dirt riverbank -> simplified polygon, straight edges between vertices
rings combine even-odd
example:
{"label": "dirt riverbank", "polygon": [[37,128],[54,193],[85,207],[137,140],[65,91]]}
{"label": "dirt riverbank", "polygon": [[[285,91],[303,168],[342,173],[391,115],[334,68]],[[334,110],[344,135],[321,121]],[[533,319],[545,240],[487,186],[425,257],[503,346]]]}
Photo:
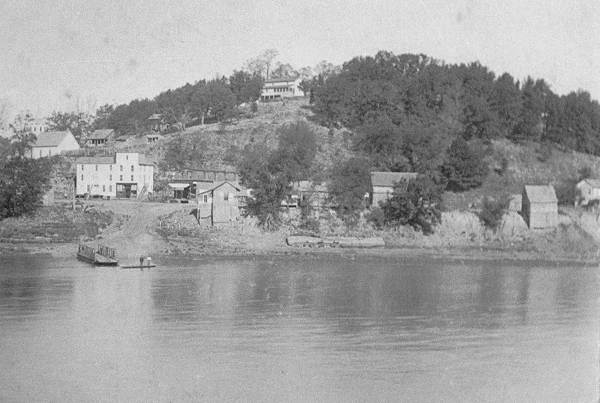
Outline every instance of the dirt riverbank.
{"label": "dirt riverbank", "polygon": [[[448,216],[446,225],[434,236],[426,237],[413,231],[366,231],[364,236],[382,236],[387,247],[372,249],[318,248],[287,247],[285,240],[294,230],[288,227],[276,232],[265,232],[256,227],[251,220],[241,220],[235,223],[215,228],[198,224],[194,216],[190,214],[193,206],[182,204],[152,203],[132,201],[92,201],[86,203],[86,209],[102,216],[112,218],[110,224],[101,221],[96,231],[89,229],[77,239],[53,239],[49,242],[33,238],[28,240],[4,238],[0,245],[0,252],[5,253],[14,252],[47,253],[59,257],[73,256],[79,241],[93,245],[100,243],[117,248],[120,261],[125,264],[136,261],[140,255],[163,256],[181,256],[196,258],[215,256],[231,257],[274,256],[307,256],[355,258],[397,259],[423,256],[451,260],[503,260],[520,261],[575,262],[594,264],[600,261],[598,245],[599,239],[597,225],[590,223],[590,217],[573,214],[569,225],[563,223],[555,230],[543,233],[522,233],[505,236],[483,232],[468,216],[460,216],[460,225],[451,223],[457,216]],[[33,225],[30,219],[23,221],[24,225]],[[579,226],[578,221],[586,224]]]}

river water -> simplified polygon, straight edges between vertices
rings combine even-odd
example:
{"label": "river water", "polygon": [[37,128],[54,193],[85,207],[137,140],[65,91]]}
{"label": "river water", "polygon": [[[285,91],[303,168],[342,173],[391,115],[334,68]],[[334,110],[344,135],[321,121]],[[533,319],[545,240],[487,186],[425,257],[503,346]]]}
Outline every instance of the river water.
{"label": "river water", "polygon": [[323,401],[492,402],[497,401],[598,402],[600,289],[599,268],[562,265],[486,262],[453,262],[414,258],[383,261],[371,258],[313,258],[162,260],[158,268],[141,271],[112,268],[94,268],[72,259],[50,259],[37,256],[3,257],[0,266],[0,401]]}

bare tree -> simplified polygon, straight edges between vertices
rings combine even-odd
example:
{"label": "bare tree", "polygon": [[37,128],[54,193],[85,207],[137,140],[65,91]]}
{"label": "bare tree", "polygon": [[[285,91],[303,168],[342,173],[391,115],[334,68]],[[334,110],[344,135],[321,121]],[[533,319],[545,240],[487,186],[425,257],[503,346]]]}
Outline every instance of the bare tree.
{"label": "bare tree", "polygon": [[261,75],[268,80],[272,64],[279,54],[279,52],[275,49],[267,49],[260,54],[256,57],[251,59],[246,62],[246,68],[249,72]]}

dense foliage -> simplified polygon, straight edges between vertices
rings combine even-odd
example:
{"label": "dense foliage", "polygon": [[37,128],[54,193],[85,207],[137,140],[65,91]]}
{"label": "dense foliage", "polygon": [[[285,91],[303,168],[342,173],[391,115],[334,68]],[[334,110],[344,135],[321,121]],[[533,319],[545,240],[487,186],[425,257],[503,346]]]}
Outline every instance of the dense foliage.
{"label": "dense foliage", "polygon": [[434,226],[440,222],[441,218],[441,208],[443,188],[426,175],[420,175],[416,180],[409,182],[406,190],[401,186],[395,186],[392,197],[381,204],[381,210],[383,210],[384,221],[386,225],[409,225],[416,229],[420,230],[425,234],[432,234]]}
{"label": "dense foliage", "polygon": [[147,129],[150,123],[147,118],[156,113],[160,114],[164,124],[174,130],[182,130],[191,124],[199,124],[207,121],[218,122],[231,118],[235,115],[237,106],[246,102],[253,102],[259,98],[264,78],[257,74],[252,74],[245,71],[235,71],[229,78],[223,77],[211,80],[201,80],[193,84],[187,84],[181,87],[163,92],[158,95],[153,99],[134,100],[129,103],[116,106],[104,105],[98,109],[95,128],[111,128],[123,134],[133,134]]}
{"label": "dense foliage", "polygon": [[447,179],[447,187],[451,190],[461,191],[470,189],[481,185],[487,174],[487,166],[480,152],[473,150],[471,146],[460,136],[453,141],[448,150],[447,160],[442,167],[442,171]]}
{"label": "dense foliage", "polygon": [[350,158],[350,159],[333,167],[328,185],[328,190],[332,203],[336,208],[337,213],[346,223],[351,225],[356,222],[359,212],[366,207],[365,195],[371,191],[370,168],[370,162],[362,158]]}
{"label": "dense foliage", "polygon": [[2,158],[0,162],[0,219],[17,216],[31,212],[41,204],[42,197],[48,185],[52,166],[52,160],[48,158],[36,159],[30,159],[25,156],[35,138],[33,134],[18,134],[12,143],[1,142],[0,154]]}
{"label": "dense foliage", "polygon": [[316,141],[315,134],[305,122],[299,122],[283,126],[279,130],[279,143],[277,149],[271,150],[264,144],[250,144],[243,150],[241,159],[238,164],[238,169],[242,185],[252,189],[252,194],[247,203],[246,214],[257,218],[260,225],[269,230],[277,228],[280,223],[280,211],[282,202],[290,192],[292,181],[309,179],[310,172],[316,151]]}
{"label": "dense foliage", "polygon": [[432,144],[442,148],[442,157],[453,138],[460,136],[470,142],[474,139],[486,140],[503,137],[518,141],[553,142],[575,150],[600,155],[600,105],[586,92],[580,91],[561,96],[554,93],[544,81],[528,77],[521,84],[506,72],[498,77],[486,67],[478,63],[464,64],[447,64],[423,55],[406,54],[398,55],[388,52],[380,52],[372,57],[357,57],[345,63],[341,70],[323,80],[313,80],[306,84],[313,95],[314,109],[323,124],[353,128],[358,134],[355,144],[357,150],[366,154],[381,168],[392,170],[409,169],[424,173],[424,166],[431,170],[441,166],[437,160],[432,163],[426,160],[439,158],[439,152],[411,159],[411,151]]}
{"label": "dense foliage", "polygon": [[485,197],[482,202],[481,209],[479,213],[479,217],[481,221],[486,227],[494,230],[497,229],[501,222],[504,214],[507,210],[509,206],[510,201],[508,197],[503,197],[497,200],[487,197]]}

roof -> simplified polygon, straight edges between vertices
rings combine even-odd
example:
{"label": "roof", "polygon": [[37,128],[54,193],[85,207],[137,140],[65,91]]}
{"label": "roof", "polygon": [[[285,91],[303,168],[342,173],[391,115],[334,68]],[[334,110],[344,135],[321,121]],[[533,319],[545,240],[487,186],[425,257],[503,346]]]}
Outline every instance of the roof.
{"label": "roof", "polygon": [[545,203],[556,203],[557,199],[554,188],[549,185],[525,185],[524,190],[526,195],[530,202]]}
{"label": "roof", "polygon": [[297,80],[297,77],[285,77],[281,78],[274,78],[266,80],[265,79],[265,83],[276,83],[289,82],[293,82]]}
{"label": "roof", "polygon": [[113,156],[93,156],[89,157],[81,157],[76,159],[76,164],[114,164],[115,162],[115,157]]}
{"label": "roof", "polygon": [[[116,164],[116,159],[114,155],[112,156],[98,156],[80,157],[76,159],[76,164]],[[144,154],[139,154],[138,163],[140,165],[153,165],[152,161],[150,161]]]}
{"label": "roof", "polygon": [[328,192],[327,185],[323,183],[314,183],[311,181],[304,180],[293,183],[292,190],[298,192]]}
{"label": "roof", "polygon": [[155,113],[148,117],[148,120],[160,120],[162,119],[162,115],[157,113]]}
{"label": "roof", "polygon": [[35,147],[55,147],[59,145],[67,136],[72,135],[70,131],[53,131],[45,132],[38,134],[36,142],[31,146]]}
{"label": "roof", "polygon": [[93,133],[88,136],[88,140],[97,139],[108,139],[113,133],[114,135],[114,130],[112,129],[98,129],[100,130],[95,130]]}
{"label": "roof", "polygon": [[585,182],[589,184],[591,187],[596,188],[600,188],[600,179],[594,179],[588,178],[583,180],[580,182]]}
{"label": "roof", "polygon": [[373,186],[393,187],[396,182],[407,182],[413,179],[417,179],[418,174],[414,172],[371,172],[371,181]]}
{"label": "roof", "polygon": [[210,188],[206,189],[198,189],[197,194],[201,194],[208,193],[212,192],[218,188],[226,184],[228,184],[233,187],[238,191],[242,190],[239,186],[235,185],[228,181],[223,181],[221,182],[215,182]]}

